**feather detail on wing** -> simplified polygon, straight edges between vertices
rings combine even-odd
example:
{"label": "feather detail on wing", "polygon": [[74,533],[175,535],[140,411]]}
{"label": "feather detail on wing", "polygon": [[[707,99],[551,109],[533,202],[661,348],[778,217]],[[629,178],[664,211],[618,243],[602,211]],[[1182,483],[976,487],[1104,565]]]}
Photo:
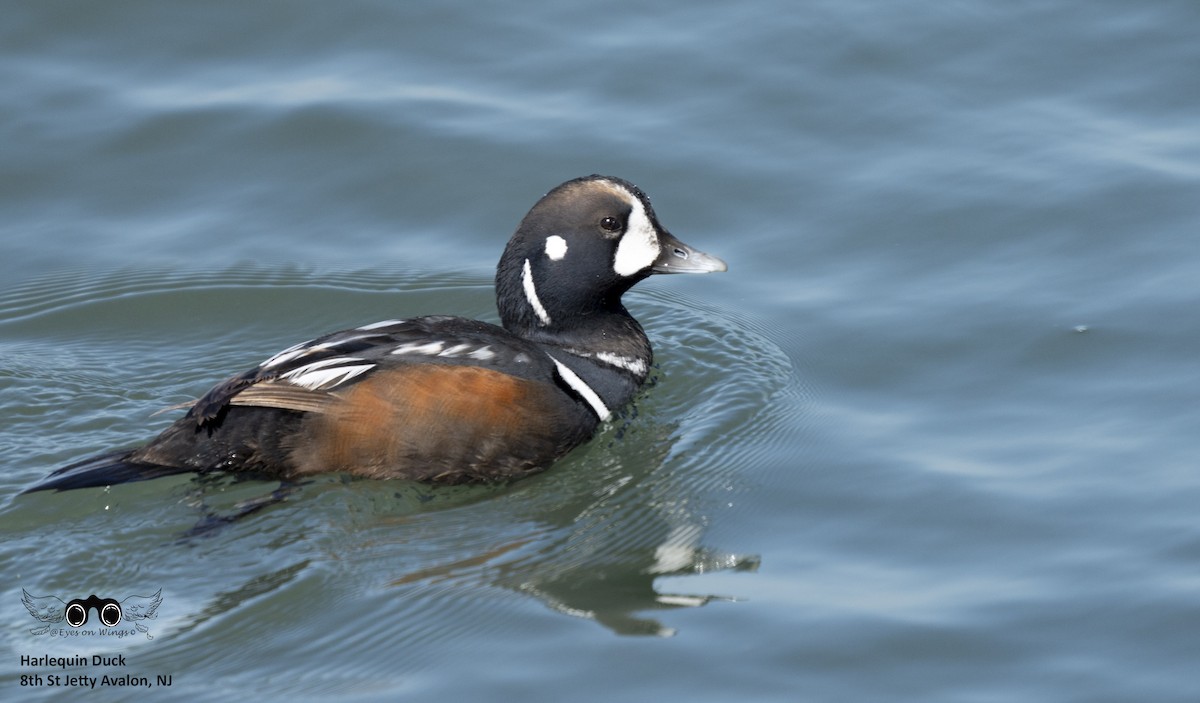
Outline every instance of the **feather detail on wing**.
{"label": "feather detail on wing", "polygon": [[252,369],[217,384],[192,405],[188,413],[201,427],[217,421],[229,405],[254,406],[320,413],[326,412],[342,393],[380,369],[410,364],[463,365],[497,369],[518,375],[543,372],[531,363],[537,355],[536,346],[512,336],[501,328],[477,321],[443,316],[431,316],[406,320],[391,320],[333,333],[285,349]]}
{"label": "feather detail on wing", "polygon": [[231,405],[264,407],[315,413],[327,412],[331,404],[336,400],[335,396],[325,391],[315,391],[285,383],[266,381],[246,388],[228,400]]}

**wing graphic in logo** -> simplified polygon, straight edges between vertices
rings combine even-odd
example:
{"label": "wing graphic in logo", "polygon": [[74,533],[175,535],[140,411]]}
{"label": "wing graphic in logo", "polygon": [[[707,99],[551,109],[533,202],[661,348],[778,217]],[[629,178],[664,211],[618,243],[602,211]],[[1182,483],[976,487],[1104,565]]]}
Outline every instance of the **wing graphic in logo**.
{"label": "wing graphic in logo", "polygon": [[121,601],[121,609],[125,618],[131,622],[139,632],[146,634],[147,639],[154,639],[149,633],[148,628],[139,621],[156,617],[158,607],[162,604],[161,587],[154,595],[146,596],[132,595]]}
{"label": "wing graphic in logo", "polygon": [[43,627],[31,630],[31,634],[38,635],[45,634],[53,624],[64,620],[66,608],[66,603],[61,599],[55,596],[34,597],[22,588],[22,602],[30,614],[36,619],[44,623]]}

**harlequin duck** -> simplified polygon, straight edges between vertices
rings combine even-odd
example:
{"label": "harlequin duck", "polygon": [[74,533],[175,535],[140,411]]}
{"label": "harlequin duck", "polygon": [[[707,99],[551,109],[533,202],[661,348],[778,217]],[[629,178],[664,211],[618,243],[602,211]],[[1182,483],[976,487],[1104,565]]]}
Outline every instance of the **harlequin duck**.
{"label": "harlequin duck", "polygon": [[653,355],[646,334],[621,303],[622,294],[651,274],[726,271],[725,262],[683,244],[660,225],[645,193],[620,178],[595,175],[564,182],[539,200],[521,222],[498,263],[495,284],[501,327],[460,317],[432,316],[379,322],[330,334],[285,349],[253,368],[213,387],[180,419],[143,447],[97,456],[58,470],[29,491],[100,486],[189,472],[247,472],[288,480],[324,472],[451,484],[512,479],[535,473],[587,440],[611,414],[629,401],[648,376]]}

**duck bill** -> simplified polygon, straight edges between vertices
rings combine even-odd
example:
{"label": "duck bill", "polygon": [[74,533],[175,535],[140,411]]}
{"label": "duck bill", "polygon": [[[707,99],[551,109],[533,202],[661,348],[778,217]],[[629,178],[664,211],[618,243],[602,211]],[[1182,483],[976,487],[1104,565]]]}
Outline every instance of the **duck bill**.
{"label": "duck bill", "polygon": [[651,266],[651,273],[699,273],[722,272],[727,270],[727,264],[719,258],[698,250],[680,241],[671,234],[661,231],[658,236],[660,249],[660,254]]}

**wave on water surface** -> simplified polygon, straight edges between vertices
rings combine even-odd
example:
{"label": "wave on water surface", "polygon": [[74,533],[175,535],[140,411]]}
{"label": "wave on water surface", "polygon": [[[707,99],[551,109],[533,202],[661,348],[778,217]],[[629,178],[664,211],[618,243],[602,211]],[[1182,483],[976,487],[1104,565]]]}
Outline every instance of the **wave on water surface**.
{"label": "wave on water surface", "polygon": [[[240,551],[260,552],[262,566],[243,562],[211,586],[214,598],[236,580],[255,581],[280,560],[294,565],[296,548],[314,562],[348,572],[347,587],[381,593],[434,591],[457,603],[482,589],[531,595],[558,611],[595,620],[618,633],[664,635],[674,630],[637,612],[707,604],[714,596],[659,593],[654,582],[661,577],[757,567],[758,557],[725,553],[705,546],[705,531],[747,481],[756,458],[773,451],[795,419],[785,411],[800,388],[790,359],[762,330],[721,310],[648,285],[627,301],[655,344],[656,366],[647,389],[593,440],[541,476],[504,488],[450,490],[390,482],[351,482],[324,477],[264,511],[211,534],[209,543],[236,542]],[[6,476],[14,490],[69,458],[144,441],[155,431],[145,417],[171,402],[195,396],[210,384],[252,362],[303,337],[387,317],[446,312],[487,319],[494,314],[490,278],[462,274],[424,275],[386,271],[321,271],[244,266],[222,271],[128,271],[96,275],[82,272],[37,279],[0,293],[0,329],[21,354],[0,358],[0,374],[15,381],[0,397],[0,407],[17,420],[18,436],[44,438],[54,451],[27,452],[25,467]],[[12,535],[14,546],[33,545],[41,528],[86,532],[94,521],[104,519],[107,534],[62,549],[92,549],[99,538],[114,556],[147,539],[175,541],[195,525],[272,490],[209,480],[170,480],[71,494],[35,495],[9,503],[31,528]],[[66,526],[56,522],[49,501],[91,507]],[[153,538],[135,533],[146,517],[146,504],[173,495],[175,499],[148,511],[159,516]],[[195,578],[186,559],[167,558],[164,567],[172,578]],[[408,613],[403,600],[388,600],[407,620],[445,617],[444,611]],[[63,422],[44,411],[50,406],[82,421]],[[18,449],[10,434],[0,452]],[[195,314],[179,320],[183,304]]]}

